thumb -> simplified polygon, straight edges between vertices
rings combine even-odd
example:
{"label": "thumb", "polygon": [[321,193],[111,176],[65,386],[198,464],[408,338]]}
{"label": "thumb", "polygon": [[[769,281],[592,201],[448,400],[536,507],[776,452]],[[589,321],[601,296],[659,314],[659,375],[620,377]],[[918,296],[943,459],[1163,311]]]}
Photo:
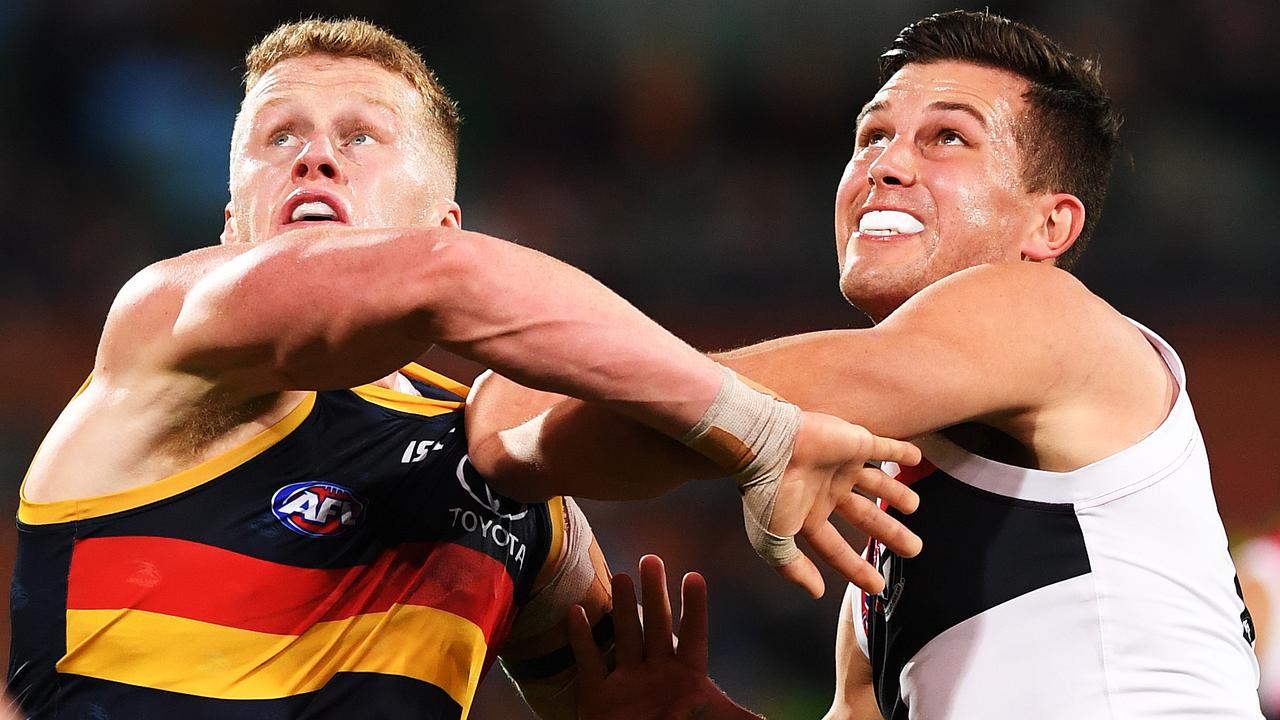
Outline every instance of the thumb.
{"label": "thumb", "polygon": [[822,576],[818,569],[809,558],[801,554],[794,560],[784,565],[776,566],[775,570],[785,579],[805,589],[814,600],[822,597],[825,591],[825,584]]}

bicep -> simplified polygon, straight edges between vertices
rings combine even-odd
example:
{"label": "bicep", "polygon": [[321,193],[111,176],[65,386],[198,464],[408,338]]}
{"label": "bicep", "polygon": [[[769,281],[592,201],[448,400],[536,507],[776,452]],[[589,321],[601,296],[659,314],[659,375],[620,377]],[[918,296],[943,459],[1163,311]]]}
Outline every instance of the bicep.
{"label": "bicep", "polygon": [[981,272],[967,271],[928,287],[874,328],[817,332],[766,342],[717,357],[722,363],[768,386],[805,409],[837,415],[885,436],[906,438],[971,420],[1007,428],[1017,416],[1035,407],[1068,376],[1082,370],[1081,346],[1089,341],[1082,327],[1039,306],[1050,294],[1059,303],[1088,292],[1063,280],[1054,290],[1022,288],[1029,283],[1020,272],[981,267]]}
{"label": "bicep", "polygon": [[538,578],[535,591],[519,612],[510,635],[499,653],[504,668],[519,688],[527,703],[543,718],[575,718],[577,714],[577,672],[569,642],[566,618],[573,605],[582,605],[596,633],[598,644],[606,647],[612,643],[611,627],[607,620],[612,601],[607,564],[584,516],[571,498],[555,499],[550,503],[552,512],[559,513],[563,523],[558,555],[548,559]]}
{"label": "bicep", "polygon": [[354,386],[386,375],[411,361],[430,344],[418,328],[427,324],[418,310],[429,304],[430,277],[446,263],[428,242],[414,242],[409,233],[336,231],[321,235],[299,230],[295,235],[256,246],[212,248],[186,292],[172,326],[173,363],[187,373],[217,378],[222,384],[264,392],[293,389],[324,389]]}

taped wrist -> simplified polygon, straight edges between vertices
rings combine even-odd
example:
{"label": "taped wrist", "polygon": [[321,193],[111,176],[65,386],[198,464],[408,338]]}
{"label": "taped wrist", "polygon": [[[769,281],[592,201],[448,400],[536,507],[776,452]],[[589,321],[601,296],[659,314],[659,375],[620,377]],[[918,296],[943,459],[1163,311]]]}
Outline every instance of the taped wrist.
{"label": "taped wrist", "polygon": [[744,523],[749,540],[759,556],[772,566],[786,565],[801,555],[792,536],[777,535],[769,530],[781,478],[789,462],[802,414],[799,408],[750,387],[732,371],[724,368],[724,379],[715,399],[699,422],[681,438],[682,442],[727,469],[738,485],[743,502]]}

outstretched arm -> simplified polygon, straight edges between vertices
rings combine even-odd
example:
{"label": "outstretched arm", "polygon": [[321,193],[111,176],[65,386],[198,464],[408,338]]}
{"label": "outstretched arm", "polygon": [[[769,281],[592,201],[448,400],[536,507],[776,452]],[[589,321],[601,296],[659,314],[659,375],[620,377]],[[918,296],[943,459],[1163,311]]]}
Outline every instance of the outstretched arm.
{"label": "outstretched arm", "polygon": [[[483,378],[469,398],[468,435],[472,460],[497,488],[516,498],[535,499],[562,492],[579,496],[613,500],[646,497],[686,480],[721,476],[725,473],[690,450],[597,406],[531,392],[503,378],[494,376]],[[865,562],[828,520],[832,512],[909,558],[920,551],[920,539],[866,497],[880,497],[903,512],[912,513],[919,503],[915,493],[866,462],[887,460],[910,466],[919,461],[919,451],[911,445],[870,434],[866,430],[822,414],[803,413],[787,458],[787,468],[773,488],[743,485],[744,517],[753,546],[784,578],[805,588],[815,598],[824,592],[823,578],[810,559],[798,553],[779,561],[767,545],[798,534],[807,540],[814,555],[860,587],[878,593],[884,582],[877,570]],[[533,418],[508,430],[492,431],[492,427],[517,422],[530,414]]]}
{"label": "outstretched arm", "polygon": [[207,248],[150,267],[126,286],[112,311],[99,358],[100,379],[127,370],[168,371],[205,380],[225,397],[251,399],[289,390],[349,387],[387,375],[437,343],[532,386],[595,401],[675,437],[692,427],[714,398],[722,380],[717,366],[584,273],[536,251],[481,234],[446,228],[377,230],[337,227],[298,230],[262,243]]}
{"label": "outstretched arm", "polygon": [[1158,354],[1132,324],[1065,271],[1031,262],[1007,262],[970,268],[932,284],[872,329],[816,332],[774,340],[716,356],[718,361],[770,387],[805,409],[830,413],[890,437],[910,438],[969,421],[997,428],[1036,452],[1041,469],[1072,469],[1127,447],[1153,430],[1168,412],[1167,371]]}
{"label": "outstretched arm", "polygon": [[[884,436],[906,438],[973,421],[997,428],[1031,450],[1040,469],[1071,470],[1118,451],[1148,434],[1164,417],[1176,389],[1160,357],[1132,324],[1065,272],[1033,263],[1012,262],[972,268],[932,284],[874,329],[819,332],[779,339],[717,356],[720,361],[807,410],[833,414]],[[489,448],[509,451],[518,459],[536,457],[522,451],[540,447],[542,467],[557,469],[546,478],[583,478],[573,491],[592,496],[591,481],[628,491],[644,482],[643,472],[675,482],[701,473],[678,448],[664,448],[657,436],[610,426],[609,414],[569,400],[539,416],[550,401],[545,395],[526,404],[512,400],[516,414],[494,427],[525,426],[498,434]],[[554,491],[538,485],[536,465],[531,465],[507,490],[521,493],[520,486]],[[592,437],[610,437],[608,457],[620,471],[609,473],[599,460],[604,451],[589,444]],[[580,441],[589,451],[575,458],[558,447]],[[507,388],[508,398],[524,390]]]}

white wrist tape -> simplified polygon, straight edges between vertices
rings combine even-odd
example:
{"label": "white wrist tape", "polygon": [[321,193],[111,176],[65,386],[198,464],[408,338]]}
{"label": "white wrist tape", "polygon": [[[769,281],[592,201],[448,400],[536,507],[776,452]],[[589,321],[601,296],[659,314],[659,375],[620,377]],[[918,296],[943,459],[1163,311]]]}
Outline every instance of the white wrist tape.
{"label": "white wrist tape", "polygon": [[781,477],[791,457],[795,437],[802,415],[799,408],[750,387],[726,367],[725,377],[715,399],[699,422],[682,438],[682,442],[730,470],[742,496],[745,528],[750,542],[759,556],[773,567],[788,564],[800,555],[793,536],[778,535],[769,531]]}

